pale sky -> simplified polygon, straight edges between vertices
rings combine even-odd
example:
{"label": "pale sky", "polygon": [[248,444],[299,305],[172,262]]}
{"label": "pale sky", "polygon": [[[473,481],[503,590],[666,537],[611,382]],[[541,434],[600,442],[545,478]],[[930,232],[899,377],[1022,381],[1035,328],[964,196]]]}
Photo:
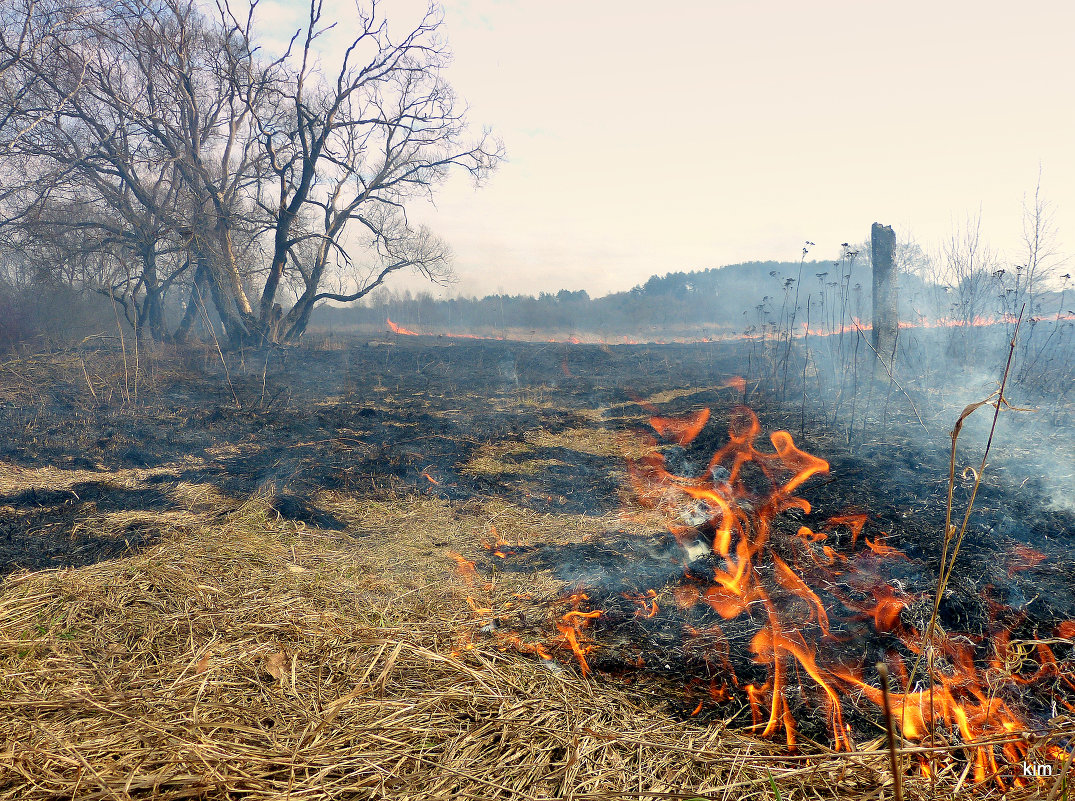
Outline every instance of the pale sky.
{"label": "pale sky", "polygon": [[[412,214],[452,245],[458,279],[452,294],[519,293],[585,289],[595,296],[629,288],[652,275],[752,260],[798,260],[805,240],[817,243],[808,258],[836,259],[840,242],[865,240],[873,221],[881,221],[933,251],[970,215],[981,213],[983,236],[1010,261],[1018,262],[1023,195],[1032,195],[1041,164],[1043,196],[1052,203],[1063,252],[1075,253],[1075,3],[1070,0],[881,3],[846,0],[640,3],[624,0],[452,0],[444,4],[445,31],[455,58],[447,76],[469,107],[473,126],[489,125],[505,142],[509,158],[485,186],[477,191],[465,176],[440,188],[435,208],[414,208]],[[266,20],[296,28],[309,7],[305,0],[263,2]],[[389,0],[381,5],[390,16],[410,0]],[[354,8],[350,0],[325,0],[328,10]]]}

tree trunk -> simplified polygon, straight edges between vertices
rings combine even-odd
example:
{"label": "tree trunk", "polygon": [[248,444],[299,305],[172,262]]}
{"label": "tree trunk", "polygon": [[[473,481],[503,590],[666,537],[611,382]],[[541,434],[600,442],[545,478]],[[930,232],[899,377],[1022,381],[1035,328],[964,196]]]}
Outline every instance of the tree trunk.
{"label": "tree trunk", "polygon": [[202,213],[197,215],[194,228],[195,236],[192,244],[199,271],[203,271],[215,307],[231,346],[236,347],[250,338],[255,322],[251,305],[243,289],[226,221],[218,213],[211,222],[208,214]]}
{"label": "tree trunk", "polygon": [[165,336],[161,292],[157,272],[155,243],[150,242],[144,245],[142,253],[143,269],[143,279],[146,293],[140,322],[148,323],[150,335],[155,341],[162,342]]}
{"label": "tree trunk", "polygon": [[296,341],[304,335],[314,306],[312,293],[307,293],[302,296],[292,308],[280,327],[284,331],[283,340],[289,342]]}
{"label": "tree trunk", "polygon": [[220,247],[220,258],[214,263],[222,284],[226,284],[227,293],[234,302],[238,315],[242,318],[244,323],[252,323],[254,319],[253,308],[242,285],[242,280],[234,250],[230,229],[222,212],[218,212],[215,227],[216,240]]}
{"label": "tree trunk", "polygon": [[207,277],[203,265],[199,259],[192,284],[191,294],[183,317],[175,333],[174,338],[176,342],[183,342],[187,340],[193,323],[198,314],[199,297],[204,296],[204,287]]}
{"label": "tree trunk", "polygon": [[288,245],[290,237],[290,230],[296,215],[291,208],[282,208],[277,219],[274,237],[273,257],[260,301],[259,308],[260,318],[265,321],[270,318],[275,300],[275,295],[278,289],[288,257]]}

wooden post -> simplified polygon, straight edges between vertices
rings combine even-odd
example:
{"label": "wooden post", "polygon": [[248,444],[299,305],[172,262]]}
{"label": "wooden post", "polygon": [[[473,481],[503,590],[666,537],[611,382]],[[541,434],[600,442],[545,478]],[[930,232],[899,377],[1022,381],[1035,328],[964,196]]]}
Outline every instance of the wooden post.
{"label": "wooden post", "polygon": [[898,303],[897,280],[894,259],[895,235],[892,228],[875,222],[872,226],[871,235],[871,251],[873,270],[873,303],[872,344],[885,363],[891,365],[893,359],[898,327]]}

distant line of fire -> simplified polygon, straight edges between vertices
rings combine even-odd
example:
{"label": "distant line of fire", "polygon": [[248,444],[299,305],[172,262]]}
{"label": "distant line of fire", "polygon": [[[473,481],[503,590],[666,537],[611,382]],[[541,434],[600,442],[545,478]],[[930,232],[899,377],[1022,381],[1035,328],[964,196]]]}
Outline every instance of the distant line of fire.
{"label": "distant line of fire", "polygon": [[[627,336],[615,337],[611,339],[594,337],[584,338],[574,334],[563,338],[551,337],[538,340],[551,343],[612,345],[661,344],[699,344],[720,342],[783,339],[784,333],[780,331],[755,333],[720,334],[696,338],[685,337],[645,340]],[[1015,324],[1015,317],[1007,315],[999,318],[976,316],[970,321],[947,318],[933,321],[921,320],[917,322],[899,321],[899,329],[921,329],[982,327]],[[427,336],[451,339],[462,339],[492,341],[528,341],[524,338],[504,335],[481,335],[466,333],[436,333],[415,331],[400,325],[387,318],[386,325],[392,333],[405,336]],[[851,325],[846,324],[832,330],[812,328],[803,325],[797,336],[824,337],[859,331],[866,332],[873,330],[871,324],[852,317]],[[1059,322],[1075,321],[1075,314],[1050,316],[1047,320]]]}

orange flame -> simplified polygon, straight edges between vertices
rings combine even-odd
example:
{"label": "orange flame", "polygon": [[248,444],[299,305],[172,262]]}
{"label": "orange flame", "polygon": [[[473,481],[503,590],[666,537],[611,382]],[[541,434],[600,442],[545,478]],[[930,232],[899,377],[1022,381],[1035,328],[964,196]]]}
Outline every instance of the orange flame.
{"label": "orange flame", "polygon": [[1012,563],[1009,567],[1007,575],[1012,576],[1017,572],[1031,569],[1046,559],[1046,555],[1028,546],[1017,544],[1012,548]]}
{"label": "orange flame", "polygon": [[852,548],[856,544],[868,519],[868,515],[864,514],[845,514],[829,517],[825,524],[826,529],[839,525],[847,526],[852,532]]}
{"label": "orange flame", "polygon": [[[693,337],[643,338],[627,335],[616,336],[616,344],[631,345],[652,344],[656,345],[677,344],[693,344],[736,341],[743,342],[783,339],[786,333],[775,330],[761,333],[753,330],[737,333],[730,330],[713,336]],[[996,317],[976,316],[969,321],[950,318],[930,320],[921,315],[917,321],[899,321],[899,329],[921,329],[983,327],[1014,324],[1015,320],[1011,315]],[[448,338],[484,341],[523,341],[532,342],[535,331],[531,330],[528,335],[521,330],[511,331],[496,335],[489,334],[485,335],[446,331],[436,331],[424,334],[401,327],[389,319],[387,323],[388,328],[398,334],[412,336],[435,336]],[[824,327],[809,328],[804,324],[796,326],[793,336],[827,337],[835,335],[870,331],[873,326],[851,315],[850,322]],[[576,334],[546,337],[543,341],[562,344],[583,344],[586,340]],[[1075,321],[1075,314],[1057,314],[1048,318],[1058,323]],[[606,338],[597,339],[590,334],[589,341],[609,346]],[[727,385],[738,388],[745,393],[745,381],[741,388],[731,383]]]}
{"label": "orange flame", "polygon": [[[767,737],[782,731],[790,748],[798,739],[787,691],[794,684],[826,712],[835,748],[854,748],[842,712],[844,690],[855,687],[880,708],[881,691],[844,667],[824,663],[819,640],[831,638],[830,613],[812,584],[817,580],[852,613],[848,621],[868,621],[878,633],[891,635],[913,654],[923,654],[922,634],[903,625],[900,615],[916,597],[887,582],[877,571],[888,561],[909,557],[886,542],[883,531],[864,538],[868,515],[851,512],[827,518],[820,532],[801,525],[793,538],[783,534],[780,547],[791,551],[792,560],[774,552],[773,524],[778,514],[793,508],[809,513],[811,504],[793,493],[813,476],[829,471],[829,463],[798,448],[786,430],[769,435],[775,452],[761,451],[755,444],[762,430],[755,414],[741,406],[731,416],[727,443],[714,454],[707,471],[700,479],[671,474],[660,454],[653,453],[631,465],[629,473],[640,504],[666,513],[669,529],[685,549],[702,538],[723,562],[707,581],[689,577],[670,590],[675,606],[687,610],[702,603],[728,621],[755,609],[764,610],[766,622],[749,643],[756,663],[767,667],[767,681],[743,686],[757,728]],[[977,781],[997,780],[1001,767],[1019,762],[1028,747],[1007,736],[1027,725],[1001,698],[975,665],[973,648],[946,639],[944,646],[949,668],[928,670],[934,689],[931,708],[927,691],[893,693],[893,702],[904,736],[913,741],[938,728],[948,729],[969,743],[983,737],[1008,738],[1003,744],[978,747],[973,760]],[[708,418],[708,409],[678,418],[653,418],[650,423],[661,435],[686,445],[697,437]],[[1075,689],[1075,678],[1061,674],[1060,664],[1046,643],[1032,646],[1038,671],[1017,677],[1008,669],[1007,680],[1027,684],[1052,674]],[[838,527],[850,529],[852,552],[861,540],[865,549],[851,560],[828,545],[829,531]],[[1039,553],[1027,548],[1016,548],[1017,570],[1039,563]],[[1024,651],[1004,657],[1006,640],[998,635],[994,673]],[[704,637],[708,647],[727,648],[716,626]],[[908,671],[894,650],[889,660],[906,685]],[[1060,637],[1075,637],[1074,622],[1057,626]],[[768,489],[758,489],[757,471],[768,480]],[[796,617],[786,618],[783,609],[796,607]]]}
{"label": "orange flame", "polygon": [[722,388],[731,388],[736,390],[741,394],[745,393],[746,389],[746,383],[745,379],[739,376],[735,376],[722,385]]}
{"label": "orange flame", "polygon": [[659,417],[655,416],[650,418],[650,424],[661,436],[675,441],[681,445],[687,445],[696,438],[710,417],[710,409],[705,408],[685,418]]}
{"label": "orange flame", "polygon": [[387,327],[394,333],[398,335],[419,336],[419,334],[395,323],[390,318],[386,318]]}
{"label": "orange flame", "polygon": [[887,545],[884,541],[885,536],[883,532],[877,535],[872,542],[868,537],[863,540],[873,553],[879,556],[892,556],[907,559],[906,555],[898,549],[892,546]]}
{"label": "orange flame", "polygon": [[636,617],[648,619],[655,617],[659,610],[659,606],[657,602],[657,594],[655,590],[650,589],[643,595],[633,595],[629,593],[623,593],[623,597],[633,601],[638,604],[640,608],[635,613]]}
{"label": "orange flame", "polygon": [[588,601],[589,597],[584,593],[574,593],[566,599],[574,608],[565,614],[556,626],[562,637],[562,640],[573,653],[578,661],[583,677],[589,674],[589,666],[585,656],[593,650],[594,645],[588,642],[582,632],[592,621],[602,615],[601,610],[581,611],[580,607],[584,601]]}
{"label": "orange flame", "polygon": [[495,525],[490,525],[490,534],[494,539],[494,543],[483,539],[480,544],[496,557],[501,559],[509,557],[515,553],[514,548],[520,547],[522,543],[518,539],[514,546],[502,537],[498,531]]}
{"label": "orange flame", "polygon": [[497,632],[497,637],[501,644],[501,650],[510,647],[521,653],[533,653],[545,660],[552,661],[552,657],[548,652],[542,643],[532,642],[525,642],[518,635],[511,633],[505,633]]}
{"label": "orange flame", "polygon": [[446,554],[456,562],[458,571],[466,583],[472,586],[477,578],[477,575],[474,562],[453,551],[448,551]]}

